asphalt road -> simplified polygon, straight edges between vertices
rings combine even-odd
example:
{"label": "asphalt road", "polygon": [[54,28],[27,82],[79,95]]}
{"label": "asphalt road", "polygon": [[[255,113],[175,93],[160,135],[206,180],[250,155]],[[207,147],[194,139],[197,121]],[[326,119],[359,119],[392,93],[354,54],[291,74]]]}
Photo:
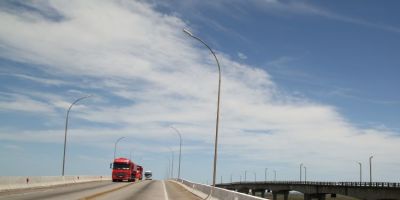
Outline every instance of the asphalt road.
{"label": "asphalt road", "polygon": [[120,200],[127,200],[131,199],[138,200],[200,200],[200,199],[174,182],[166,181],[159,181],[154,180],[150,181],[146,181],[131,183],[113,183],[110,181],[94,182],[60,186],[47,188],[23,190],[8,192],[4,192],[0,193],[0,200],[40,200],[70,199],[101,200],[105,199]]}

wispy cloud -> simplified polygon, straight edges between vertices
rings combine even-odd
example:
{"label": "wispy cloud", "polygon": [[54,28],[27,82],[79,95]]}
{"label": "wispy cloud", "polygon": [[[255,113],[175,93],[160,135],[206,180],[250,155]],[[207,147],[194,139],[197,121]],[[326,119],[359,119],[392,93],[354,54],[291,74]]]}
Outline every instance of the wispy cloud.
{"label": "wispy cloud", "polygon": [[371,22],[367,20],[360,18],[345,15],[333,12],[328,10],[321,7],[316,6],[304,1],[280,1],[274,0],[270,1],[260,0],[256,0],[252,2],[259,7],[264,9],[266,11],[282,14],[281,12],[293,14],[307,15],[314,16],[318,16],[326,18],[326,19],[339,21],[363,26],[383,30],[398,33],[400,33],[400,27],[393,26],[391,25],[383,24],[376,22]]}
{"label": "wispy cloud", "polygon": [[247,56],[244,54],[240,52],[237,53],[239,58],[243,60],[247,59]]}
{"label": "wispy cloud", "polygon": [[29,96],[12,93],[7,93],[1,92],[2,96],[0,99],[0,111],[14,111],[31,112],[42,113],[46,113],[50,114],[54,112],[54,111],[51,106],[50,107],[47,103],[43,102],[33,99]]}
{"label": "wispy cloud", "polygon": [[67,82],[59,80],[53,79],[49,79],[38,77],[28,75],[24,74],[8,73],[0,73],[0,76],[12,76],[23,79],[32,81],[46,85],[63,85],[67,84]]}
{"label": "wispy cloud", "polygon": [[19,151],[23,150],[23,147],[22,147],[18,145],[12,144],[8,144],[1,147],[6,151]]}

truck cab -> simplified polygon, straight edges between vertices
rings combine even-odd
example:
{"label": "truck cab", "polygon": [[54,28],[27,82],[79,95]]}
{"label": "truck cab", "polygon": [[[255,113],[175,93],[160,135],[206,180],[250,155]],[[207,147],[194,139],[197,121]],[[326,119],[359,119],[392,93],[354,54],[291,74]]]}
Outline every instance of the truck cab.
{"label": "truck cab", "polygon": [[112,180],[113,182],[120,181],[125,181],[125,180],[129,182],[135,181],[137,168],[137,165],[130,160],[126,158],[116,158],[113,163],[112,166]]}

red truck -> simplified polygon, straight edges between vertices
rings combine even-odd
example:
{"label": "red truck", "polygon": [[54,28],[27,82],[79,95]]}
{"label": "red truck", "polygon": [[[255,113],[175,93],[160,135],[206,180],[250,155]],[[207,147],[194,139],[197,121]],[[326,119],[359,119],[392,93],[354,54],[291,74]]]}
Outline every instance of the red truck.
{"label": "red truck", "polygon": [[112,181],[114,182],[119,181],[123,181],[125,180],[129,182],[135,181],[137,169],[139,167],[129,159],[125,158],[115,158],[113,164],[112,177]]}
{"label": "red truck", "polygon": [[136,178],[138,180],[142,180],[143,176],[143,167],[138,165],[137,167]]}

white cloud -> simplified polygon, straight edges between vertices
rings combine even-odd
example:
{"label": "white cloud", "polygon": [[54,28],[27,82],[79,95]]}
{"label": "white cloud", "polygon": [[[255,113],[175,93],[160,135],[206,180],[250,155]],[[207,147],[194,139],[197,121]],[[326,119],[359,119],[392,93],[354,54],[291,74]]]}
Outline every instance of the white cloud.
{"label": "white cloud", "polygon": [[23,150],[23,147],[22,147],[18,145],[12,144],[8,144],[1,147],[6,151],[19,151]]}
{"label": "white cloud", "polygon": [[323,8],[305,2],[299,1],[290,1],[286,2],[282,1],[264,1],[256,0],[252,2],[259,8],[261,8],[268,12],[272,12],[279,15],[283,15],[283,13],[287,14],[288,13],[292,14],[311,15],[323,17],[327,19],[334,20],[347,23],[383,30],[398,33],[400,33],[400,28],[395,26],[378,23],[371,22],[364,19],[359,18],[350,16],[343,15],[338,13],[332,12]]}
{"label": "white cloud", "polygon": [[17,111],[32,112],[36,112],[40,113],[40,112],[52,114],[54,110],[47,104],[43,102],[30,98],[29,96],[17,94],[13,93],[14,94],[8,93],[0,93],[4,96],[0,98],[0,111]]}
{"label": "white cloud", "polygon": [[[45,8],[52,7],[63,16],[65,20],[57,21],[36,17],[33,13],[13,14],[0,11],[0,38],[1,46],[11,47],[9,51],[1,50],[0,57],[38,65],[43,70],[50,74],[89,78],[90,82],[81,81],[76,83],[80,88],[97,89],[114,98],[122,97],[129,103],[119,104],[115,102],[96,102],[87,106],[82,105],[74,116],[94,122],[116,125],[120,128],[89,128],[71,129],[71,137],[79,143],[90,142],[105,144],[115,137],[115,133],[160,141],[170,138],[168,125],[173,124],[180,129],[184,136],[195,142],[194,149],[210,147],[213,140],[216,108],[217,70],[209,51],[182,33],[181,29],[187,26],[180,18],[160,13],[147,4],[134,1],[53,1]],[[239,155],[238,159],[249,159],[256,160],[268,158],[269,163],[284,160],[292,165],[302,161],[315,168],[343,169],[343,165],[335,160],[350,160],[366,157],[372,152],[386,162],[390,163],[400,150],[399,141],[392,133],[376,129],[360,129],[350,123],[331,106],[299,100],[283,93],[278,89],[267,72],[256,67],[238,63],[219,52],[222,69],[221,122],[221,155]],[[49,104],[45,104],[23,95],[13,95],[11,103],[7,100],[0,103],[2,109],[17,110],[22,108],[26,111],[51,112],[55,108],[65,108],[69,103],[63,97],[49,95],[43,97]],[[2,129],[0,136],[1,140],[49,142],[61,141],[63,132],[58,130],[6,132]],[[43,91],[28,93],[37,99]],[[146,149],[155,151],[151,146],[142,146]],[[395,167],[388,171],[395,172]],[[155,150],[164,151],[162,147]]]}
{"label": "white cloud", "polygon": [[244,60],[247,59],[247,56],[244,54],[240,52],[238,52],[238,56],[239,58]]}
{"label": "white cloud", "polygon": [[61,85],[68,84],[64,81],[53,79],[44,78],[32,76],[24,74],[10,73],[0,73],[0,75],[9,76],[13,76],[19,78],[28,80],[40,83],[46,85]]}

